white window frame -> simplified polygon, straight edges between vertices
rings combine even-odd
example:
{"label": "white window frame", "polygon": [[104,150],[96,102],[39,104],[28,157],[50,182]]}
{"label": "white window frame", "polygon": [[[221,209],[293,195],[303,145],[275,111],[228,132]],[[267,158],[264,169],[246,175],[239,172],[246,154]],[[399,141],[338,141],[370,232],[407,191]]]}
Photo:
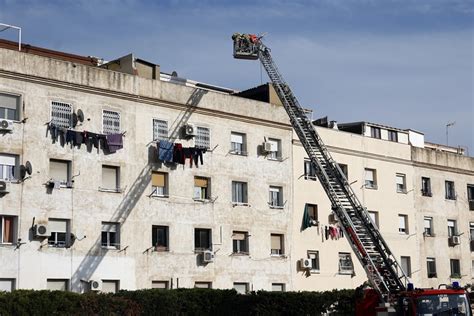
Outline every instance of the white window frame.
{"label": "white window frame", "polygon": [[[16,244],[17,240],[17,233],[18,217],[16,216],[4,214],[0,215],[0,244],[5,245],[11,245]],[[5,234],[4,232],[6,231],[5,226],[5,219],[9,217],[12,221],[11,234],[11,243],[10,241],[6,241],[4,240]]]}
{"label": "white window frame", "polygon": [[377,189],[377,173],[376,169],[369,168],[365,168],[364,183],[365,188],[372,189]]}
{"label": "white window frame", "polygon": [[404,214],[398,214],[399,226],[399,233],[401,234],[408,235],[409,233],[408,215]]}
{"label": "white window frame", "polygon": [[339,252],[338,254],[339,258],[339,274],[351,274],[351,276],[354,272],[354,268],[352,259],[350,253]]}
{"label": "white window frame", "polygon": [[308,250],[307,253],[307,257],[310,261],[311,263],[310,272],[313,273],[319,273],[320,271],[320,262],[319,251],[315,250]]}
{"label": "white window frame", "polygon": [[[15,94],[10,93],[0,92],[0,102],[2,99],[2,95],[8,97],[6,98],[11,97],[16,99],[16,105],[14,110],[10,105],[7,105],[0,103],[0,120],[5,120],[3,119],[14,121],[19,121],[20,116],[20,112],[22,101],[21,103],[22,99],[21,95]],[[10,115],[12,110],[13,112],[13,117]]]}
{"label": "white window frame", "polygon": [[[271,252],[271,256],[284,256],[285,254],[284,243],[284,235],[282,234],[271,234],[271,248],[270,246]],[[277,248],[273,248],[273,237],[278,237],[279,239],[279,249]]]}
{"label": "white window frame", "polygon": [[103,134],[107,135],[112,134],[120,134],[121,132],[121,113],[117,111],[103,109],[102,112],[102,128]]}
{"label": "white window frame", "polygon": [[271,145],[271,150],[267,155],[267,159],[269,160],[273,160],[278,161],[282,160],[282,144],[281,139],[272,138],[268,138],[267,143],[268,141]]}
{"label": "white window frame", "polygon": [[[68,248],[70,245],[71,238],[70,227],[70,219],[50,218],[48,222],[48,226],[51,227],[54,222],[59,222],[64,223],[65,227],[64,231],[62,231],[54,230],[50,228],[50,235],[48,238],[48,245],[49,247],[60,248]],[[64,234],[64,238],[63,239],[61,235],[59,234]]]}
{"label": "white window frame", "polygon": [[197,126],[196,129],[196,135],[194,138],[195,143],[195,147],[202,148],[210,149],[211,143],[211,131],[209,127]]}
{"label": "white window frame", "polygon": [[[120,249],[120,223],[114,222],[102,222],[101,233],[101,246],[102,248],[111,249]],[[115,242],[111,242],[112,236],[113,235],[115,235]],[[104,239],[104,232],[105,234],[105,242]]]}
{"label": "white window frame", "polygon": [[5,154],[1,153],[0,156],[0,180],[9,182],[14,181],[18,178],[18,175],[15,175],[15,169],[18,164],[19,159],[18,155]]}
{"label": "white window frame", "polygon": [[279,186],[270,186],[269,189],[269,200],[268,205],[269,203],[270,208],[274,208],[281,209],[284,207],[283,194],[283,187]]}
{"label": "white window frame", "polygon": [[[232,244],[233,254],[246,255],[250,254],[249,253],[249,236],[248,232],[244,231],[233,231],[232,238]],[[243,234],[244,238],[245,239],[240,239],[241,234],[242,236]],[[239,239],[236,238],[239,237]]]}
{"label": "white window frame", "polygon": [[56,126],[62,128],[71,128],[73,123],[73,108],[72,104],[58,101],[51,101],[50,122]]}
{"label": "white window frame", "polygon": [[405,174],[397,173],[396,176],[396,189],[398,193],[407,193],[406,179],[406,175]]}
{"label": "white window frame", "polygon": [[245,133],[235,132],[231,132],[231,148],[230,153],[233,154],[238,155],[247,156],[247,138]]}
{"label": "white window frame", "polygon": [[10,292],[16,289],[16,279],[14,278],[0,278],[0,283],[3,283],[4,285],[9,283],[10,285],[7,290],[5,286],[0,287],[0,291],[3,291]]}
{"label": "white window frame", "polygon": [[232,203],[236,205],[248,205],[248,184],[247,182],[239,181],[232,181],[231,187],[232,191]]}
{"label": "white window frame", "polygon": [[169,132],[168,121],[159,119],[153,119],[153,141],[166,140],[166,142],[169,138]]}
{"label": "white window frame", "polygon": [[[427,265],[427,277],[430,278],[437,278],[437,271],[436,262],[436,258],[431,257],[427,257],[427,261],[426,259]],[[431,267],[433,268],[431,272],[430,269],[430,264],[431,262]]]}
{"label": "white window frame", "polygon": [[433,217],[425,216],[424,219],[424,223],[423,227],[424,227],[423,235],[427,237],[433,237],[435,236],[433,226]]}
{"label": "white window frame", "polygon": [[[248,282],[234,282],[233,285],[233,289],[237,291],[238,294],[244,295],[248,293],[249,293],[249,289],[250,287]],[[243,292],[242,290],[240,287],[243,287]]]}

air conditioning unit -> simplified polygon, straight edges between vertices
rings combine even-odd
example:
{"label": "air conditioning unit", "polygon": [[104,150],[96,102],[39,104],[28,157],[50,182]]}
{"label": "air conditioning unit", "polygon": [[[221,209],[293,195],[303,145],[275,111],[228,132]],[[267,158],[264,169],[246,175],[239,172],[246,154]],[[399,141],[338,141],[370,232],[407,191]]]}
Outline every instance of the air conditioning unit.
{"label": "air conditioning unit", "polygon": [[267,152],[272,152],[272,144],[269,142],[263,142],[262,145],[262,151]]}
{"label": "air conditioning unit", "polygon": [[203,252],[203,261],[204,263],[208,263],[213,262],[214,259],[214,255],[213,251],[207,250]]}
{"label": "air conditioning unit", "polygon": [[102,289],[102,282],[101,280],[97,280],[93,279],[89,281],[90,290],[93,291],[101,291]]}
{"label": "air conditioning unit", "polygon": [[9,183],[8,183],[4,181],[0,181],[0,194],[4,194],[9,193]]}
{"label": "air conditioning unit", "polygon": [[454,246],[455,245],[459,245],[460,243],[460,236],[451,236],[449,239],[449,243]]}
{"label": "air conditioning unit", "polygon": [[303,258],[299,260],[301,269],[310,269],[311,267],[311,260],[307,258]]}
{"label": "air conditioning unit", "polygon": [[50,233],[47,224],[38,224],[34,226],[34,230],[33,232],[35,237],[49,237],[50,235]]}
{"label": "air conditioning unit", "polygon": [[195,126],[190,124],[186,124],[185,126],[184,124],[184,135],[189,137],[192,136],[196,136],[196,130]]}
{"label": "air conditioning unit", "polygon": [[7,132],[9,132],[13,130],[13,121],[4,119],[2,120],[0,120],[0,131]]}

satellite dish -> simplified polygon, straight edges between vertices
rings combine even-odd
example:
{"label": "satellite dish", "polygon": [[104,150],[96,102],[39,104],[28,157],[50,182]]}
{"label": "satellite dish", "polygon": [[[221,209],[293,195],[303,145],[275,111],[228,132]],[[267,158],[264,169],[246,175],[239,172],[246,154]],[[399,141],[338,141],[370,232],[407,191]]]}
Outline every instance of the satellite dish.
{"label": "satellite dish", "polygon": [[77,117],[78,121],[82,123],[84,120],[84,114],[82,110],[80,109],[78,109],[77,113]]}
{"label": "satellite dish", "polygon": [[25,166],[23,165],[21,165],[19,169],[19,173],[20,179],[24,179],[26,175],[27,170]]}
{"label": "satellite dish", "polygon": [[31,175],[33,170],[32,171],[32,166],[30,162],[31,161],[27,161],[25,164],[26,172],[29,174],[27,175]]}
{"label": "satellite dish", "polygon": [[80,241],[81,240],[85,238],[86,237],[82,231],[78,230],[77,232],[76,230],[75,238]]}
{"label": "satellite dish", "polygon": [[73,127],[77,127],[76,126],[78,122],[78,117],[76,113],[73,113],[72,118],[72,123]]}
{"label": "satellite dish", "polygon": [[171,75],[171,76],[176,77],[178,77],[178,75],[176,71],[173,71]]}

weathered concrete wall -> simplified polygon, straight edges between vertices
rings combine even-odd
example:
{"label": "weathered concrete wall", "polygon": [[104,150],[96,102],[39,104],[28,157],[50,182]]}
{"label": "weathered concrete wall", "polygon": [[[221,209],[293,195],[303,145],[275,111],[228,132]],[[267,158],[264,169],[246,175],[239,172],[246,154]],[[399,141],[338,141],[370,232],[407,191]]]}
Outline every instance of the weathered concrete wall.
{"label": "weathered concrete wall", "polygon": [[[153,280],[173,280],[174,287],[192,287],[195,281],[212,281],[215,288],[231,288],[234,282],[249,282],[252,289],[271,289],[271,283],[285,283],[288,290],[292,288],[289,260],[286,256],[270,257],[270,233],[285,234],[286,253],[290,254],[292,189],[291,131],[283,108],[210,91],[199,93],[195,89],[115,72],[6,50],[0,50],[0,92],[21,94],[24,101],[24,117],[28,118],[25,124],[17,123],[13,133],[1,136],[0,153],[19,154],[21,162],[31,161],[34,171],[32,177],[19,184],[11,184],[11,193],[0,198],[0,213],[19,216],[19,235],[24,243],[18,250],[13,246],[0,246],[0,278],[16,278],[18,288],[45,288],[47,278],[72,279],[72,290],[84,291],[84,282],[92,278],[120,280],[120,287],[124,289],[149,288]],[[84,145],[79,149],[52,143],[51,138],[47,137],[45,123],[50,121],[51,100],[72,103],[74,110],[82,109],[87,119],[75,129],[102,132],[102,109],[119,111],[121,115],[121,130],[126,131],[123,149],[110,156],[94,149],[89,153]],[[170,131],[186,122],[179,122],[191,105],[195,106],[187,122],[211,129],[211,147],[216,149],[204,155],[204,165],[191,168],[188,161],[185,166],[169,167],[149,159],[149,144],[153,137],[152,120],[156,118],[167,120]],[[49,248],[44,240],[31,239],[29,229],[34,217],[37,222],[53,218],[69,219],[72,233],[86,235],[85,239],[77,240],[70,249]],[[47,193],[44,184],[49,178],[49,162],[51,158],[72,161],[72,174],[76,175],[73,189],[64,188]],[[205,266],[197,265],[197,255],[194,251],[194,228],[211,228],[216,257],[214,262]],[[121,223],[121,251],[100,249],[101,221],[116,221]],[[100,192],[102,164],[119,166],[123,193]],[[151,169],[169,173],[169,198],[149,198],[151,191]],[[212,197],[217,198],[213,204],[193,201],[194,176],[211,177]],[[281,139],[284,161],[271,161],[259,155],[257,148],[267,137]],[[169,225],[170,252],[145,251],[152,246],[152,225]],[[231,180],[248,181],[249,207],[231,207]],[[250,256],[232,256],[232,230],[249,231]],[[246,133],[249,156],[229,155],[231,131]],[[280,210],[270,209],[267,203],[269,184],[283,186],[285,208]],[[176,139],[185,146],[193,146],[193,141]]]}

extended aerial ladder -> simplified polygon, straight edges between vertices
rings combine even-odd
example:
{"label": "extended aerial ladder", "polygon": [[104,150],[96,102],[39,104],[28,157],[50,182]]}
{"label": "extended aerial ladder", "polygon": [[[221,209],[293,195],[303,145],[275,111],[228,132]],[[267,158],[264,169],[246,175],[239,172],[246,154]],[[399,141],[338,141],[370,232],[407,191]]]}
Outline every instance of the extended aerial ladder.
{"label": "extended aerial ladder", "polygon": [[369,280],[374,289],[378,292],[382,301],[386,303],[393,303],[395,294],[405,290],[409,281],[407,276],[384,240],[365,208],[361,204],[336,161],[332,157],[310,120],[287,84],[284,80],[271,56],[270,51],[255,35],[240,34],[236,33],[232,37],[234,41],[234,58],[241,59],[259,59],[266,71],[290,119],[291,124],[303,146],[316,171],[316,174],[332,205],[332,210],[337,216],[353,250],[366,272]]}

